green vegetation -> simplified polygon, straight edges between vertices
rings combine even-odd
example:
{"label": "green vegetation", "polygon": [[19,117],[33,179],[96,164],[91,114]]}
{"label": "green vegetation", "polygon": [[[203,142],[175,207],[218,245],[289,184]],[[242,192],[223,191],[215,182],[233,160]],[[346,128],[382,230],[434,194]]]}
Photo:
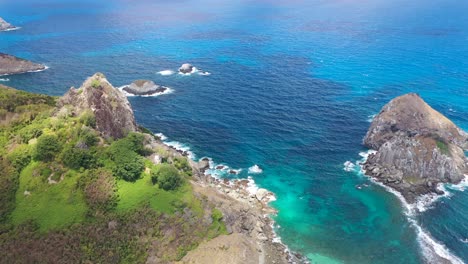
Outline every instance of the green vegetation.
{"label": "green vegetation", "polygon": [[[156,252],[164,263],[180,259],[203,240],[227,233],[222,218],[222,214],[207,201],[196,196],[189,181],[193,171],[186,158],[178,156],[163,147],[150,150],[145,148],[145,134],[131,132],[123,139],[103,139],[97,131],[94,114],[88,110],[78,116],[66,115],[52,116],[56,100],[52,97],[28,93],[0,87],[0,159],[0,252],[10,252],[2,262],[43,263],[53,260],[90,263],[140,263],[145,262],[149,252]],[[155,165],[147,157],[155,152],[162,157],[162,164]],[[56,245],[66,245],[57,252]]]}
{"label": "green vegetation", "polygon": [[101,84],[99,80],[98,79],[94,79],[91,84],[92,87],[95,88],[99,88]]}
{"label": "green vegetation", "polygon": [[59,144],[57,136],[53,135],[43,135],[38,138],[36,148],[35,148],[33,153],[33,157],[35,160],[44,161],[50,161],[54,159],[56,154],[60,151],[61,145]]}
{"label": "green vegetation", "polygon": [[442,154],[449,155],[450,153],[449,147],[448,144],[440,140],[436,140],[437,147],[439,148]]}
{"label": "green vegetation", "polygon": [[178,189],[176,188],[180,187],[183,183],[183,178],[180,174],[178,169],[175,167],[169,164],[161,164],[155,168],[151,173],[151,179],[153,184],[158,183],[159,187],[166,191]]}

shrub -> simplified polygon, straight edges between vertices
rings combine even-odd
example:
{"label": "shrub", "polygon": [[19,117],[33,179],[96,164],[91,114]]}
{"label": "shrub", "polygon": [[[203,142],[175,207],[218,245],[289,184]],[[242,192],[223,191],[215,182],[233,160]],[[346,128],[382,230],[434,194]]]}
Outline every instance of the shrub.
{"label": "shrub", "polygon": [[88,126],[94,128],[96,127],[96,119],[94,113],[90,111],[85,111],[80,117],[80,122],[86,126]]}
{"label": "shrub", "polygon": [[96,145],[97,142],[99,142],[99,139],[96,133],[92,130],[88,128],[87,128],[80,130],[80,134],[79,136],[81,141],[85,143],[88,147],[92,147],[92,146]]}
{"label": "shrub", "polygon": [[117,161],[115,163],[113,170],[114,175],[118,177],[127,181],[135,181],[140,178],[142,172],[145,167],[142,158],[135,153],[129,152],[125,158],[121,158]]}
{"label": "shrub", "polygon": [[173,159],[173,163],[175,167],[179,170],[181,170],[184,174],[188,176],[192,176],[192,169],[188,162],[187,158],[183,157],[176,157]]}
{"label": "shrub", "polygon": [[38,139],[36,147],[33,156],[34,159],[40,161],[50,161],[54,159],[56,154],[60,152],[61,146],[56,135],[43,135],[38,138]]}
{"label": "shrub", "polygon": [[115,207],[117,204],[118,199],[116,182],[109,171],[102,169],[87,171],[80,181],[80,185],[84,191],[87,203],[90,206],[91,212],[98,210],[104,211],[108,211]]}
{"label": "shrub", "polygon": [[82,167],[86,169],[90,168],[94,166],[96,162],[95,156],[93,152],[89,150],[80,149],[72,146],[67,146],[63,151],[61,157],[63,164],[72,169],[78,169],[82,168]]}
{"label": "shrub", "polygon": [[20,138],[22,143],[28,143],[31,139],[36,138],[42,135],[43,131],[41,130],[43,129],[38,126],[33,124],[34,125],[30,125],[22,129],[17,132]]}
{"label": "shrub", "polygon": [[152,173],[152,179],[153,183],[158,183],[159,187],[167,191],[171,190],[175,190],[183,184],[183,178],[179,173],[179,172],[174,166],[167,164],[161,164],[156,167],[156,168]]}
{"label": "shrub", "polygon": [[30,151],[29,146],[25,145],[21,145],[17,147],[9,154],[8,155],[8,159],[14,168],[19,172],[30,163],[31,159],[31,155]]}

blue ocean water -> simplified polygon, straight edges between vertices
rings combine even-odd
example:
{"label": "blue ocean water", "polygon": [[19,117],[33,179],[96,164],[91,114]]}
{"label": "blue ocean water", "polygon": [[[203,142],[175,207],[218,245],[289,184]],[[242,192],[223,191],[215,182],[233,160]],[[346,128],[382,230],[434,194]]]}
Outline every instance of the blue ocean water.
{"label": "blue ocean water", "polygon": [[[0,33],[0,51],[44,63],[51,68],[43,72],[11,76],[3,84],[30,91],[62,96],[71,86],[79,86],[85,78],[96,72],[103,72],[116,87],[139,79],[149,79],[176,90],[172,94],[156,97],[130,97],[138,122],[155,132],[162,132],[171,139],[187,144],[198,157],[208,156],[234,168],[242,168],[246,177],[248,168],[257,163],[264,173],[251,175],[259,185],[275,192],[277,199],[272,205],[280,211],[275,218],[278,232],[283,242],[315,263],[420,263],[427,261],[420,233],[404,213],[404,207],[395,196],[358,173],[344,171],[343,162],[361,160],[359,153],[367,150],[360,145],[372,115],[393,97],[409,92],[417,92],[432,106],[468,132],[468,1],[450,0],[422,1],[348,0],[314,1],[258,0],[102,1],[36,0],[0,1],[0,16],[22,29]],[[468,262],[468,193],[449,188],[451,195],[435,202],[428,210],[412,217],[426,233],[461,261]],[[158,71],[177,68],[187,61],[212,74],[208,76],[158,75]],[[361,189],[355,187],[363,184],[370,185]]]}

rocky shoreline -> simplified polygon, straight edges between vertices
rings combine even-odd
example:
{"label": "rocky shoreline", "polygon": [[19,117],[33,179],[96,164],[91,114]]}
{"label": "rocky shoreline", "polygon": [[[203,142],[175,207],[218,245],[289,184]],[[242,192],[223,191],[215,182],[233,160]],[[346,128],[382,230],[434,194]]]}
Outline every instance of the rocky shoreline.
{"label": "rocky shoreline", "polygon": [[401,193],[408,203],[415,203],[420,196],[431,194],[444,194],[439,188],[439,184],[448,183],[456,184],[463,180],[468,173],[468,161],[463,151],[468,149],[468,136],[450,120],[429,106],[416,94],[407,94],[396,98],[389,102],[374,119],[364,139],[364,145],[376,151],[369,155],[363,166],[365,174]]}
{"label": "rocky shoreline", "polygon": [[[275,199],[274,194],[263,188],[255,188],[252,179],[242,179],[236,180],[220,179],[208,173],[208,169],[213,169],[217,166],[210,166],[208,158],[203,158],[198,162],[189,159],[194,175],[192,183],[195,193],[205,198],[223,212],[225,222],[229,235],[214,239],[216,248],[222,247],[231,248],[251,253],[245,258],[228,250],[212,250],[206,252],[206,248],[213,248],[213,242],[209,241],[203,243],[184,257],[180,263],[202,263],[208,254],[211,260],[216,259],[216,263],[309,263],[307,259],[300,255],[289,250],[286,245],[282,244],[274,229],[274,222],[270,215],[278,213],[275,209],[269,206],[269,202]],[[156,137],[151,144],[153,148],[162,148],[176,156],[188,156],[187,151],[180,150],[166,144]],[[252,245],[255,250],[251,250]],[[233,254],[237,257],[232,258]]]}
{"label": "rocky shoreline", "polygon": [[36,63],[10,55],[2,53],[0,53],[0,76],[5,75],[22,74],[20,73],[35,72],[42,71],[47,69],[46,65]]}

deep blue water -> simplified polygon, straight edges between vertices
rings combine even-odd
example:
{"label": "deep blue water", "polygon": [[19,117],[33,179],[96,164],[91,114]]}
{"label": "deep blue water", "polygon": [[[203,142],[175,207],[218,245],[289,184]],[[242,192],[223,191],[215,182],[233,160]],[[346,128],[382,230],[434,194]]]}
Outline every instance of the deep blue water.
{"label": "deep blue water", "polygon": [[[468,129],[468,1],[446,0],[422,1],[385,0],[277,1],[270,0],[130,1],[66,1],[36,0],[0,1],[0,16],[22,28],[17,31],[0,33],[0,51],[44,63],[50,67],[47,71],[0,78],[10,78],[4,84],[30,91],[61,95],[72,86],[79,86],[85,78],[98,71],[104,73],[116,87],[138,79],[148,79],[173,88],[175,93],[158,97],[130,97],[138,122],[156,132],[162,132],[171,139],[187,144],[198,157],[209,156],[234,168],[243,168],[245,177],[248,167],[258,163],[264,173],[252,175],[259,185],[275,192],[278,200],[272,205],[280,211],[276,218],[279,236],[290,248],[306,256],[315,263],[422,263],[424,259],[417,233],[404,214],[400,201],[392,194],[375,184],[359,190],[354,186],[370,182],[358,173],[344,171],[343,163],[348,160],[355,162],[361,158],[358,153],[364,151],[361,141],[369,125],[368,119],[393,97],[409,92],[417,92],[430,104],[464,129]],[[452,196],[438,200],[429,210],[414,217],[426,232],[464,262],[468,262],[468,244],[461,242],[468,237],[468,193],[450,189]],[[183,62],[189,62],[202,69],[211,72],[211,76],[162,76],[155,73],[167,69],[176,70]]]}

